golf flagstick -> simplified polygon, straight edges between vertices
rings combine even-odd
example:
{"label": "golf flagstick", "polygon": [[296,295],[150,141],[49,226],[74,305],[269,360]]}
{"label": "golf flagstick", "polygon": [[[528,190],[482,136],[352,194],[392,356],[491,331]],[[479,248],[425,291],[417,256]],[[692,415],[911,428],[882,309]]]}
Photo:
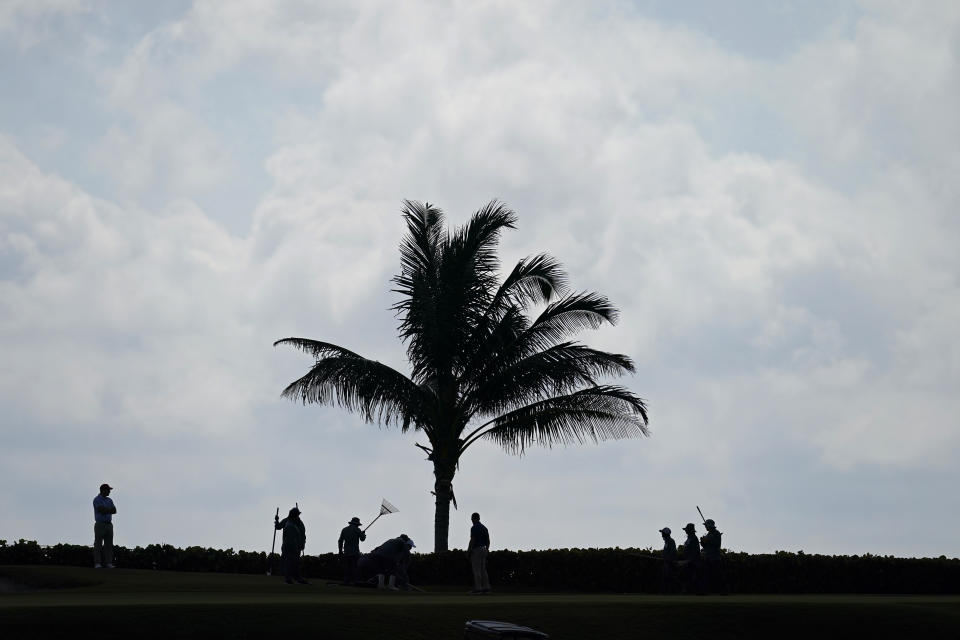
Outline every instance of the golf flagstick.
{"label": "golf flagstick", "polygon": [[380,509],[380,513],[374,518],[374,520],[363,529],[364,532],[368,529],[383,515],[388,514],[395,513],[399,511],[396,507],[389,502],[383,498]]}
{"label": "golf flagstick", "polygon": [[[271,548],[270,556],[268,558],[266,575],[272,575],[272,557],[273,557],[275,548],[276,532],[277,530],[275,525],[273,528],[273,540]],[[278,520],[279,512],[279,507],[277,507],[275,515],[275,524]]]}

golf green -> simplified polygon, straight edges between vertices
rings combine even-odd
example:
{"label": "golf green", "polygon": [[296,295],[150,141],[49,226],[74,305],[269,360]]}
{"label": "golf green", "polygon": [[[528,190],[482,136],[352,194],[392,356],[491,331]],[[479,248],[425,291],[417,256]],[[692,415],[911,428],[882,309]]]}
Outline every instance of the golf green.
{"label": "golf green", "polygon": [[532,627],[558,639],[627,638],[801,638],[924,635],[931,638],[960,637],[960,596],[906,596],[826,595],[775,596],[743,595],[694,597],[605,594],[499,592],[486,596],[470,596],[461,589],[427,587],[427,592],[388,592],[332,586],[320,580],[309,586],[286,586],[278,577],[115,569],[103,570],[68,567],[0,566],[0,618],[3,638],[85,637],[186,638],[257,638],[272,633],[294,633],[325,638],[461,639],[467,619],[502,620]]}

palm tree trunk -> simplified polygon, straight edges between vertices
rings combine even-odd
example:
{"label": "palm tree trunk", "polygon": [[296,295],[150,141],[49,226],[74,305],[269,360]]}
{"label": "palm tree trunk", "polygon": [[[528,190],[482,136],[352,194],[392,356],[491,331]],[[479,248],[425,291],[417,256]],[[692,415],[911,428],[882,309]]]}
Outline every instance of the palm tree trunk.
{"label": "palm tree trunk", "polygon": [[435,552],[448,551],[450,503],[453,498],[452,482],[455,472],[455,464],[451,464],[440,461],[434,461],[435,487],[434,493],[436,497],[435,508]]}

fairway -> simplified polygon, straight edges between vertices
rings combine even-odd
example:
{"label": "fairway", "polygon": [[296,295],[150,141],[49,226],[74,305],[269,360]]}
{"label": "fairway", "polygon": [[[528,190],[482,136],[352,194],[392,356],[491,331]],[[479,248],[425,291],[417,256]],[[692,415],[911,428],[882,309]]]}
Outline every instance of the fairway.
{"label": "fairway", "polygon": [[844,595],[667,597],[623,594],[499,593],[481,597],[465,595],[464,589],[428,588],[429,593],[387,592],[331,586],[320,580],[309,586],[285,586],[279,578],[255,575],[173,572],[117,569],[110,571],[71,567],[40,567],[0,566],[0,612],[5,638],[48,637],[84,638],[103,637],[105,631],[140,638],[255,638],[278,632],[306,633],[313,637],[346,638],[454,639],[463,637],[464,622],[471,619],[503,620],[533,627],[557,639],[620,638],[740,638],[747,637],[804,638],[849,635],[853,637],[927,634],[931,637],[955,637],[960,631],[960,596],[858,596]]}

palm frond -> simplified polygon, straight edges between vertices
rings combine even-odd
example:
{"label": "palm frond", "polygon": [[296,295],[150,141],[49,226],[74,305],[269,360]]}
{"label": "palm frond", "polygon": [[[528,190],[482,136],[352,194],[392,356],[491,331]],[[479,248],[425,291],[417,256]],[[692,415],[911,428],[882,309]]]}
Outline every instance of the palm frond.
{"label": "palm frond", "polygon": [[477,432],[463,444],[463,450],[479,438],[490,439],[512,454],[522,454],[527,447],[534,445],[550,447],[559,444],[581,444],[588,441],[596,442],[645,436],[649,435],[647,406],[643,400],[626,389],[618,386],[595,386],[566,395],[550,398],[512,411],[494,420],[486,430]]}
{"label": "palm frond", "polygon": [[403,216],[407,224],[407,233],[400,245],[402,272],[411,274],[420,273],[429,273],[434,270],[434,263],[437,257],[436,249],[444,244],[445,238],[444,215],[441,209],[426,203],[421,203],[416,201],[404,200]]}
{"label": "palm frond", "polygon": [[361,356],[349,350],[334,344],[310,339],[291,337],[274,341],[273,346],[277,346],[282,344],[289,345],[311,355],[317,359],[329,356],[334,356],[353,357],[360,358]]}
{"label": "palm frond", "polygon": [[496,252],[502,230],[515,228],[517,217],[514,211],[501,202],[493,200],[474,213],[468,222],[451,236],[448,243],[449,253],[457,259],[466,259],[481,266],[483,271],[494,272],[500,267]]}
{"label": "palm frond", "polygon": [[526,329],[529,323],[525,320],[518,324],[520,314],[528,305],[550,301],[556,294],[562,294],[566,287],[566,275],[557,261],[547,254],[541,254],[531,258],[520,260],[498,289],[492,300],[473,330],[466,351],[468,355],[466,370],[474,370],[500,352],[504,344],[514,341],[521,331]]}
{"label": "palm frond", "polygon": [[564,294],[568,285],[566,273],[558,261],[548,254],[539,254],[532,257],[523,259],[519,261],[500,287],[495,299],[506,299],[525,307],[529,304],[549,303],[555,296]]}
{"label": "palm frond", "polygon": [[605,323],[616,324],[619,318],[619,312],[605,296],[590,292],[570,294],[546,307],[537,319],[533,321],[525,333],[518,337],[518,349],[522,354],[535,349],[546,348],[566,339],[571,335],[587,329],[597,329]]}
{"label": "palm frond", "polygon": [[502,229],[515,227],[516,214],[502,203],[493,201],[474,213],[468,223],[454,232],[444,248],[440,270],[439,287],[444,299],[447,316],[460,337],[457,346],[461,347],[462,340],[483,316],[490,302],[492,293],[497,290],[497,278],[499,263],[496,251]]}
{"label": "palm frond", "polygon": [[475,329],[466,348],[465,364],[462,374],[465,394],[475,388],[485,377],[485,371],[503,360],[502,355],[508,346],[514,343],[519,335],[527,329],[529,321],[517,306],[507,306],[502,310],[500,318],[485,317]]}
{"label": "palm frond", "polygon": [[289,344],[314,355],[319,359],[306,374],[288,385],[282,392],[281,396],[307,404],[337,406],[360,414],[368,422],[378,422],[384,425],[399,424],[404,432],[412,425],[420,429],[427,420],[431,394],[398,371],[377,361],[367,359],[336,345],[298,338],[287,338],[274,344]]}
{"label": "palm frond", "polygon": [[420,379],[439,355],[437,347],[442,340],[444,323],[438,308],[439,271],[444,247],[448,240],[442,211],[432,205],[406,200],[403,215],[407,223],[407,232],[400,245],[402,272],[393,278],[396,293],[401,294],[401,300],[391,308],[400,316],[399,334],[402,341],[407,342],[408,357],[413,367],[413,379]]}
{"label": "palm frond", "polygon": [[483,415],[492,415],[513,409],[517,406],[546,398],[553,395],[564,394],[585,385],[594,386],[602,377],[613,377],[634,371],[633,361],[625,355],[597,350],[578,343],[566,342],[532,354],[512,363],[501,363],[501,369],[491,364],[463,402],[470,411]]}
{"label": "palm frond", "polygon": [[[477,331],[486,331],[487,335],[474,338],[482,344],[476,349],[471,361],[472,366],[468,369],[466,389],[472,390],[485,381],[497,375],[497,369],[512,364],[540,351],[546,350],[567,339],[571,335],[585,329],[596,329],[604,323],[614,324],[618,318],[618,311],[605,296],[594,293],[574,293],[566,295],[561,299],[548,305],[532,323],[520,322],[512,315],[505,312],[497,325],[489,329],[478,325]],[[518,313],[518,306],[508,306],[512,314]]]}
{"label": "palm frond", "polygon": [[393,308],[401,316],[400,335],[407,344],[408,357],[413,367],[412,377],[419,382],[433,376],[441,388],[449,388],[464,365],[463,357],[473,329],[489,303],[491,292],[496,290],[496,277],[499,266],[496,249],[502,229],[515,226],[516,214],[500,202],[493,201],[473,214],[467,224],[450,234],[440,233],[429,225],[443,222],[439,214],[431,218],[422,204],[408,202],[405,212],[408,222],[408,234],[401,246],[403,272],[394,279],[395,291],[403,297]]}

